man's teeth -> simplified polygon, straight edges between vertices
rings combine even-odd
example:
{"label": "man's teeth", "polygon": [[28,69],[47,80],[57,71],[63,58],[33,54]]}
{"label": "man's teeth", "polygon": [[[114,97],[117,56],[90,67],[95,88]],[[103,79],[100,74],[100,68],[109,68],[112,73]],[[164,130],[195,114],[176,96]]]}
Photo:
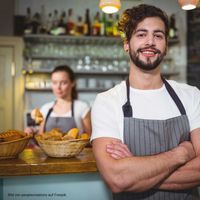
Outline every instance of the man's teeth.
{"label": "man's teeth", "polygon": [[148,54],[157,54],[154,52],[144,51],[141,53]]}

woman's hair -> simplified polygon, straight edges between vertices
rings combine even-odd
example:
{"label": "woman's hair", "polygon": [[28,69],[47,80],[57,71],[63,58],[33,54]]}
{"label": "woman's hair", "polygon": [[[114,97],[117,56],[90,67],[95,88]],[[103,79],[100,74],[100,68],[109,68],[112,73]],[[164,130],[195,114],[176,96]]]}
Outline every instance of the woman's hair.
{"label": "woman's hair", "polygon": [[146,18],[149,17],[159,17],[163,22],[165,26],[165,33],[166,41],[168,36],[169,26],[168,17],[166,13],[159,8],[158,8],[154,6],[143,4],[141,4],[141,5],[127,9],[123,12],[118,23],[118,28],[124,41],[128,41],[129,42],[133,33],[137,27],[138,24]]}
{"label": "woman's hair", "polygon": [[51,75],[56,72],[66,72],[64,73],[68,74],[69,78],[71,82],[74,82],[74,87],[72,89],[72,95],[71,93],[72,100],[77,99],[78,94],[77,96],[76,84],[76,80],[75,75],[73,71],[69,66],[65,65],[60,65],[56,67],[55,67],[53,71],[52,70]]}

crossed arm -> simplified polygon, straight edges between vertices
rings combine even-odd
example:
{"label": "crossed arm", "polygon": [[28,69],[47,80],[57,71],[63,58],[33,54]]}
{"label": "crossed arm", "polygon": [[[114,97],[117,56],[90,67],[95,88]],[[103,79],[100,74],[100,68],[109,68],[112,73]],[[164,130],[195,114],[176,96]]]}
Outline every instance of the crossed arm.
{"label": "crossed arm", "polygon": [[113,192],[131,191],[136,192],[140,192],[145,191],[152,188],[157,188],[169,190],[178,190],[189,188],[198,185],[200,182],[200,135],[200,129],[197,129],[191,133],[191,142],[184,142],[175,148],[167,152],[161,153],[157,155],[149,156],[143,156],[138,157],[131,154],[126,145],[122,144],[119,140],[112,138],[99,138],[94,140],[92,144],[93,146],[93,150],[99,170],[102,175],[104,179],[110,187]]}
{"label": "crossed arm", "polygon": [[179,168],[173,173],[165,180],[163,181],[159,187],[160,189],[164,189],[177,190],[185,189],[193,187],[200,185],[200,128],[198,128],[191,132],[191,142],[194,148],[195,153],[195,157],[184,165]]}

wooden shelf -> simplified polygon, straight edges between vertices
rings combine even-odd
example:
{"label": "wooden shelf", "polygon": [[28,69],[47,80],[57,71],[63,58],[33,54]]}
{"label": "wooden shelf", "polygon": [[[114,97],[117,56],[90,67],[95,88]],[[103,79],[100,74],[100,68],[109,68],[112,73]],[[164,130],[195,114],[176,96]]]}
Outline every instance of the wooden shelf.
{"label": "wooden shelf", "polygon": [[[77,60],[77,57],[76,56],[72,57],[66,56],[65,55],[61,56],[34,56],[36,55],[26,56],[25,54],[25,56],[27,60],[31,58],[31,60],[57,60],[61,61],[59,60],[66,61],[73,60]],[[110,61],[116,60],[119,61],[124,60],[128,60],[128,56],[121,57],[117,58],[109,57],[110,58],[106,57],[107,58],[100,56],[93,56],[89,59],[94,60],[101,60],[99,61],[103,60]],[[84,56],[81,57],[80,55],[79,59],[84,59]]]}
{"label": "wooden shelf", "polygon": [[122,45],[122,39],[119,37],[110,37],[92,36],[66,36],[68,35],[60,36],[56,36],[41,34],[37,34],[35,35],[31,34],[29,35],[25,35],[24,38],[25,41],[36,42],[48,43],[49,42],[61,43],[64,44],[64,43],[71,44],[94,44],[105,45],[118,44]]}
{"label": "wooden shelf", "polygon": [[33,88],[25,87],[26,92],[27,91],[34,92],[49,92],[53,90],[50,88]]}
{"label": "wooden shelf", "polygon": [[[113,72],[109,71],[105,72],[93,71],[84,71],[80,72],[74,71],[77,76],[81,75],[96,76],[121,76],[125,77],[123,76],[128,76],[128,72],[115,72],[117,71]],[[24,69],[25,70],[27,74],[31,75],[38,74],[49,74],[52,72],[47,69],[41,70],[34,70],[30,72],[27,69],[27,71]],[[162,75],[171,76],[177,75],[180,73],[176,71],[171,71],[173,72],[161,72]]]}
{"label": "wooden shelf", "polygon": [[[111,88],[77,88],[77,91],[80,92],[102,92],[107,90]],[[27,88],[26,86],[25,90],[27,91],[34,92],[52,92],[52,89],[50,88]]]}
{"label": "wooden shelf", "polygon": [[[65,35],[61,36],[55,36],[43,34],[39,34],[33,35],[35,34],[29,34],[31,35],[26,35],[24,36],[24,40],[28,42],[48,43],[51,42],[60,43],[65,44],[63,43],[72,44],[78,44],[76,45],[83,44],[87,44],[104,45],[110,45],[115,44],[122,45],[123,43],[121,37],[113,37],[95,36],[69,36]],[[178,38],[174,38],[176,39],[169,38],[169,44],[175,44],[179,42],[179,40]]]}
{"label": "wooden shelf", "polygon": [[[73,72],[77,75],[92,75],[111,76],[109,75],[114,76],[124,76],[128,75],[128,72],[123,72],[113,71],[115,72],[109,71],[104,72],[102,71],[75,71]],[[34,74],[32,75],[37,74],[50,74],[52,70],[53,69],[47,69],[33,70],[23,69],[24,73],[31,75]]]}

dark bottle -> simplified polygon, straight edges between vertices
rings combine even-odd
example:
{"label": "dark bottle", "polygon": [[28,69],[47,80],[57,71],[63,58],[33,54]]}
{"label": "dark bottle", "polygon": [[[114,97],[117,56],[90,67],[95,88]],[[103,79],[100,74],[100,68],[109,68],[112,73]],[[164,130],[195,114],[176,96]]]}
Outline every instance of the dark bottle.
{"label": "dark bottle", "polygon": [[56,10],[54,10],[54,13],[52,23],[52,29],[59,27],[58,26],[59,20],[58,15],[58,11]]}
{"label": "dark bottle", "polygon": [[60,34],[66,34],[66,30],[65,21],[66,13],[63,11],[60,16],[60,18],[58,22],[58,26],[60,29]]}
{"label": "dark bottle", "polygon": [[173,39],[178,38],[178,34],[177,36],[178,31],[176,27],[176,21],[175,16],[173,13],[170,17],[169,30],[169,38]]}
{"label": "dark bottle", "polygon": [[53,20],[52,17],[52,13],[49,13],[48,16],[46,23],[47,31],[48,35],[49,34],[52,28],[53,23],[52,20]]}
{"label": "dark bottle", "polygon": [[31,34],[32,32],[32,18],[31,9],[29,6],[26,11],[25,24],[24,30],[24,34]]}
{"label": "dark bottle", "polygon": [[40,12],[41,20],[40,33],[46,34],[47,32],[47,25],[46,16],[45,7],[43,4],[41,7],[41,14]]}
{"label": "dark bottle", "polygon": [[75,23],[73,13],[73,9],[71,8],[69,9],[68,10],[68,14],[66,24],[66,34],[73,35],[75,34]]}
{"label": "dark bottle", "polygon": [[90,14],[90,10],[88,9],[86,9],[85,18],[84,29],[84,33],[86,36],[90,36],[91,34],[91,25]]}
{"label": "dark bottle", "polygon": [[41,22],[41,17],[39,13],[37,12],[36,12],[33,17],[32,21],[31,25],[32,23],[32,33],[34,34],[38,34],[40,32]]}

